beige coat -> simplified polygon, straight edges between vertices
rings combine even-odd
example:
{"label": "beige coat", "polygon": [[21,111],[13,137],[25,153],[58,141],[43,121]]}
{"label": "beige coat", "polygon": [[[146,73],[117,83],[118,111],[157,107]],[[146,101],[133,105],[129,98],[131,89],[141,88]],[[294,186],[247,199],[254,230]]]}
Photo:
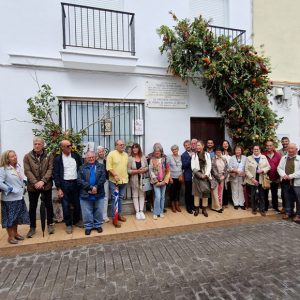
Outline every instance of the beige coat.
{"label": "beige coat", "polygon": [[258,165],[257,163],[252,155],[250,156],[248,156],[246,161],[245,168],[245,175],[246,175],[245,179],[245,183],[252,185],[254,185],[252,181],[252,179],[256,177],[256,173],[257,165],[259,170],[263,170],[263,174],[262,172],[259,176],[259,184],[262,184],[262,175],[267,173],[270,169],[270,166],[267,159],[265,155],[261,155],[261,157]]}
{"label": "beige coat", "polygon": [[[142,181],[139,182],[139,178],[138,175],[140,174],[132,174],[132,170],[137,170],[136,163],[134,157],[130,156],[128,158],[128,174],[130,175],[130,179],[129,180],[132,188],[137,188],[141,186],[142,185]],[[141,168],[144,168],[146,172],[146,173],[140,175],[146,176],[144,177],[149,177],[148,170],[148,164],[146,159],[145,156],[142,156],[141,159]]]}

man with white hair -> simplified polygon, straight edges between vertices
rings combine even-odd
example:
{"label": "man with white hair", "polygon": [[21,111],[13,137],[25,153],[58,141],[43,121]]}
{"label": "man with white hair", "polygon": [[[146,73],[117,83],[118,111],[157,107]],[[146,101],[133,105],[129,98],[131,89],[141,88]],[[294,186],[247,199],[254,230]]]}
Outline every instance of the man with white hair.
{"label": "man with white hair", "polygon": [[287,154],[281,158],[281,160],[277,169],[279,174],[281,178],[283,192],[285,200],[285,214],[283,215],[283,219],[288,219],[293,216],[294,206],[294,202],[296,202],[296,216],[294,220],[295,222],[300,224],[300,156],[296,154],[298,150],[296,144],[290,143],[287,148]]}
{"label": "man with white hair", "polygon": [[95,153],[92,151],[88,151],[85,156],[86,160],[85,164],[81,166],[78,172],[78,177],[77,182],[80,188],[80,202],[85,230],[85,235],[90,235],[92,229],[96,229],[97,233],[102,233],[103,213],[103,206],[105,193],[104,190],[104,184],[106,180],[106,173],[103,164],[97,163]]}
{"label": "man with white hair", "polygon": [[42,196],[44,201],[47,212],[47,216],[48,234],[54,234],[53,210],[52,197],[52,181],[53,159],[53,154],[48,154],[44,147],[44,141],[42,137],[37,137],[33,139],[33,150],[26,154],[23,161],[24,167],[24,172],[28,181],[27,190],[28,188],[29,204],[30,229],[27,235],[28,238],[32,238],[32,237],[36,232],[36,211],[40,195]]}

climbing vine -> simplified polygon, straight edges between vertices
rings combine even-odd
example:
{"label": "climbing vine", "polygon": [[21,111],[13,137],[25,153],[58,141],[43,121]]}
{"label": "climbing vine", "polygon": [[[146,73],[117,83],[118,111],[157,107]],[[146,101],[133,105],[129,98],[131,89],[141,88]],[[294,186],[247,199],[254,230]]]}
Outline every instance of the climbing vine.
{"label": "climbing vine", "polygon": [[161,26],[157,31],[162,38],[162,44],[159,49],[162,55],[166,51],[168,58],[168,71],[186,82],[191,81],[200,88],[205,88],[209,99],[214,101],[216,111],[223,117],[230,136],[235,144],[240,143],[248,150],[254,142],[261,144],[270,139],[277,141],[276,130],[281,120],[269,107],[268,95],[271,89],[271,83],[269,78],[270,68],[269,60],[256,52],[253,46],[240,44],[238,38],[232,40],[225,36],[216,36],[210,31],[208,22],[200,16],[192,21],[187,19],[179,20],[174,13],[170,12],[176,24],[172,29],[165,25]]}

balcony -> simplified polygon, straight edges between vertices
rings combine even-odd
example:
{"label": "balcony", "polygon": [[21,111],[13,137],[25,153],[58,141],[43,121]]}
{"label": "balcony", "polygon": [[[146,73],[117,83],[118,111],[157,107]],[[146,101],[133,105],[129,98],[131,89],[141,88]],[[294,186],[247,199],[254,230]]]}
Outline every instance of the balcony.
{"label": "balcony", "polygon": [[130,53],[133,57],[135,54],[135,42],[134,19],[134,14],[126,12],[91,7],[66,3],[61,3],[62,11],[63,46],[64,49],[71,47],[95,49],[99,49],[126,53]]}
{"label": "balcony", "polygon": [[227,37],[232,41],[232,40],[236,39],[239,44],[246,44],[246,30],[237,29],[210,25],[209,28],[216,37],[222,36],[226,36]]}
{"label": "balcony", "polygon": [[105,9],[66,3],[61,3],[62,15],[63,49],[61,55],[64,66],[69,68],[108,71],[132,72],[136,67],[138,58],[135,55],[135,47],[134,14],[126,12]]}

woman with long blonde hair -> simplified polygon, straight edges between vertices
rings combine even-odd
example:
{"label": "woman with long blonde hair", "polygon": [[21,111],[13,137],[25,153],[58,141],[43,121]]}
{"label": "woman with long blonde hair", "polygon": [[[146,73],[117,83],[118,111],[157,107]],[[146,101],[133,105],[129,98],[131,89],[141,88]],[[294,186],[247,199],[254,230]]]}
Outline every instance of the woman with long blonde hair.
{"label": "woman with long blonde hair", "polygon": [[2,154],[0,162],[0,188],[2,191],[2,203],[1,207],[2,221],[2,227],[7,229],[8,237],[8,242],[11,244],[18,244],[18,241],[24,240],[24,237],[18,233],[18,225],[25,224],[29,224],[29,216],[27,208],[23,197],[25,189],[24,175],[23,171],[18,163],[17,158],[15,151],[11,150],[7,150]]}

